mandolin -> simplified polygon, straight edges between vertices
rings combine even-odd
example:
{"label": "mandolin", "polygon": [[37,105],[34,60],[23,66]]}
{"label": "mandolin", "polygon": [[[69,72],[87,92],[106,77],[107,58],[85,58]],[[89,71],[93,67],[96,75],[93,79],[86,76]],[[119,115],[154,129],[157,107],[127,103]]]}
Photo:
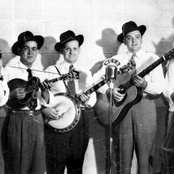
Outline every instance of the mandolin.
{"label": "mandolin", "polygon": [[[35,97],[35,93],[40,87],[41,89],[42,83],[38,77],[32,77],[27,81],[18,78],[10,80],[8,83],[8,86],[10,90],[11,91],[17,88],[24,88],[26,93],[26,95],[24,99],[19,100],[15,98],[13,99],[9,99],[6,104],[9,107],[13,109],[19,109],[28,106],[31,101],[32,103],[32,99]],[[66,74],[62,74],[61,76],[47,81],[49,83],[53,83],[58,81],[61,80],[72,79],[70,78],[78,79],[79,77],[79,72],[78,72],[74,70]]]}

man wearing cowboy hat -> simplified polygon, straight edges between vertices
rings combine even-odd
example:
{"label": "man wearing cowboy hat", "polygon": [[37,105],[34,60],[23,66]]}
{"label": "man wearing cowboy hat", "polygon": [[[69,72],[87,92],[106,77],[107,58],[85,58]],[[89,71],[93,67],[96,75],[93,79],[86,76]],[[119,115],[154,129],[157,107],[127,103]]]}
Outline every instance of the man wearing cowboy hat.
{"label": "man wearing cowboy hat", "polygon": [[[12,49],[12,53],[18,56],[20,56],[20,60],[16,63],[15,67],[10,65],[4,68],[4,78],[8,81],[8,85],[10,89],[9,99],[7,104],[10,108],[10,111],[4,126],[5,135],[3,143],[4,149],[5,173],[28,174],[44,174],[45,170],[45,160],[44,137],[44,122],[42,114],[40,110],[42,105],[46,107],[49,106],[51,100],[51,94],[46,88],[49,84],[44,82],[41,88],[33,90],[30,89],[32,86],[45,80],[45,73],[34,64],[40,48],[41,48],[44,42],[44,38],[38,34],[34,36],[32,32],[26,31],[20,34],[17,41],[13,44]],[[37,81],[33,80],[32,76],[38,77]]]}
{"label": "man wearing cowboy hat", "polygon": [[[154,96],[157,96],[162,93],[164,81],[163,71],[161,66],[159,66],[152,71],[143,78],[137,74],[158,59],[158,56],[152,53],[145,52],[141,47],[142,45],[142,37],[146,30],[146,26],[143,25],[139,26],[133,21],[130,21],[125,23],[122,27],[122,33],[118,35],[117,39],[120,43],[124,43],[128,51],[122,54],[119,54],[111,58],[116,59],[119,63],[118,70],[129,62],[135,61],[134,62],[136,66],[134,71],[129,71],[128,75],[129,74],[135,73],[130,77],[134,85],[138,88],[143,90],[143,96],[141,101],[135,104],[128,110],[124,119],[120,122],[118,126],[113,126],[113,142],[116,155],[116,164],[117,172],[121,174],[131,174],[131,168],[133,155],[133,151],[135,150],[138,163],[138,174],[150,174],[150,166],[149,162],[150,152],[154,138],[156,130],[156,108],[153,99]],[[121,89],[115,86],[113,90],[113,99],[116,103],[121,101],[125,98],[125,93],[122,93]],[[94,74],[94,80],[101,76],[101,74],[105,74],[105,70],[103,67],[98,73]],[[109,94],[110,88],[104,92]],[[98,91],[103,93],[103,90]]]}
{"label": "man wearing cowboy hat", "polygon": [[[90,95],[83,94],[83,91],[89,88],[93,83],[93,79],[90,71],[84,67],[78,65],[77,61],[79,57],[80,51],[80,47],[83,43],[84,39],[83,35],[76,35],[73,31],[69,30],[64,32],[60,35],[60,42],[55,43],[55,50],[63,56],[63,61],[53,66],[48,67],[45,71],[50,72],[48,75],[48,79],[49,79],[69,73],[69,69],[73,68],[79,72],[79,78],[74,80],[75,84],[74,85],[73,94],[68,84],[72,80],[70,79],[63,81],[59,81],[53,84],[51,91],[55,94],[64,93],[66,99],[66,95],[72,99],[72,101],[76,102],[76,97],[80,95],[81,104],[80,105],[80,117],[79,121],[76,126],[66,132],[59,132],[53,127],[46,125],[46,134],[45,138],[46,144],[46,150],[47,172],[49,174],[57,173],[64,174],[65,166],[67,169],[67,174],[82,174],[82,170],[84,158],[88,143],[89,140],[88,129],[89,126],[87,112],[83,109],[93,107],[96,101],[96,96],[95,92]],[[46,118],[57,119],[61,121],[64,119],[64,122],[67,122],[66,117],[67,104],[65,99],[62,106],[57,103],[54,104],[59,106],[55,107],[43,109],[43,113],[45,114]],[[56,97],[58,102],[60,98],[61,100],[61,95]],[[73,118],[74,114],[73,112],[69,114]]]}

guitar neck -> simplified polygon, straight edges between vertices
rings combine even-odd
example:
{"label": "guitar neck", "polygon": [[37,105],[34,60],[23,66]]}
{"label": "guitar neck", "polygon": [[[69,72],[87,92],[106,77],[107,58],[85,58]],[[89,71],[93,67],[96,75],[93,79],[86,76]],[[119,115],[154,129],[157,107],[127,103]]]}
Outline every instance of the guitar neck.
{"label": "guitar neck", "polygon": [[[149,66],[143,70],[138,74],[140,77],[144,77],[146,75],[154,69],[159,65],[165,60],[165,56],[163,56]],[[132,80],[131,80],[126,83],[124,85],[125,90],[126,90],[133,85]]]}
{"label": "guitar neck", "polygon": [[[33,79],[37,79],[36,83],[37,81],[37,83],[34,84],[26,87],[25,90],[27,93],[31,92],[35,90],[39,89],[40,85],[41,87],[43,82],[39,82],[39,78],[35,77],[31,77],[33,78],[28,81],[32,81]],[[60,80],[65,80],[68,76],[69,75],[65,74],[61,76],[47,81],[48,83],[52,82],[52,83],[56,82]]]}
{"label": "guitar neck", "polygon": [[146,75],[154,69],[159,65],[165,60],[164,57],[162,57],[156,61],[145,69],[138,74],[140,77],[144,77]]}
{"label": "guitar neck", "polygon": [[56,82],[60,80],[64,80],[67,76],[68,75],[62,75],[62,76],[49,80],[48,79],[48,83],[52,83]]}

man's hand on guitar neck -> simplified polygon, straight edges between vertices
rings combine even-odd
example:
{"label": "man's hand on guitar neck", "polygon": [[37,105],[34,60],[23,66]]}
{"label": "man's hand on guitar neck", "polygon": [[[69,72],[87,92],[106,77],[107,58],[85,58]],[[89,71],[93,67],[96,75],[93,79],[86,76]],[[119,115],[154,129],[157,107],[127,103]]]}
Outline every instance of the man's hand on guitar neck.
{"label": "man's hand on guitar neck", "polygon": [[12,99],[16,98],[16,99],[20,100],[25,98],[26,94],[25,89],[23,88],[16,88],[10,92],[9,98]]}
{"label": "man's hand on guitar neck", "polygon": [[90,95],[81,94],[79,97],[80,97],[80,99],[82,102],[83,103],[87,102],[90,98]]}
{"label": "man's hand on guitar neck", "polygon": [[53,87],[53,83],[51,81],[50,83],[48,79],[44,80],[40,85],[41,91],[46,91],[44,90],[51,89]]}

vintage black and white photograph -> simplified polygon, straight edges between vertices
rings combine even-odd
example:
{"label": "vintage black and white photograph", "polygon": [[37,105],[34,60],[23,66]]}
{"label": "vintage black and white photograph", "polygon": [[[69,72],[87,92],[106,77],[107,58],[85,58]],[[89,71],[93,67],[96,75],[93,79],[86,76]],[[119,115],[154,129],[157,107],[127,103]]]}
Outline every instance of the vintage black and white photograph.
{"label": "vintage black and white photograph", "polygon": [[174,174],[174,36],[174,0],[168,0],[32,0],[0,0],[0,174]]}

